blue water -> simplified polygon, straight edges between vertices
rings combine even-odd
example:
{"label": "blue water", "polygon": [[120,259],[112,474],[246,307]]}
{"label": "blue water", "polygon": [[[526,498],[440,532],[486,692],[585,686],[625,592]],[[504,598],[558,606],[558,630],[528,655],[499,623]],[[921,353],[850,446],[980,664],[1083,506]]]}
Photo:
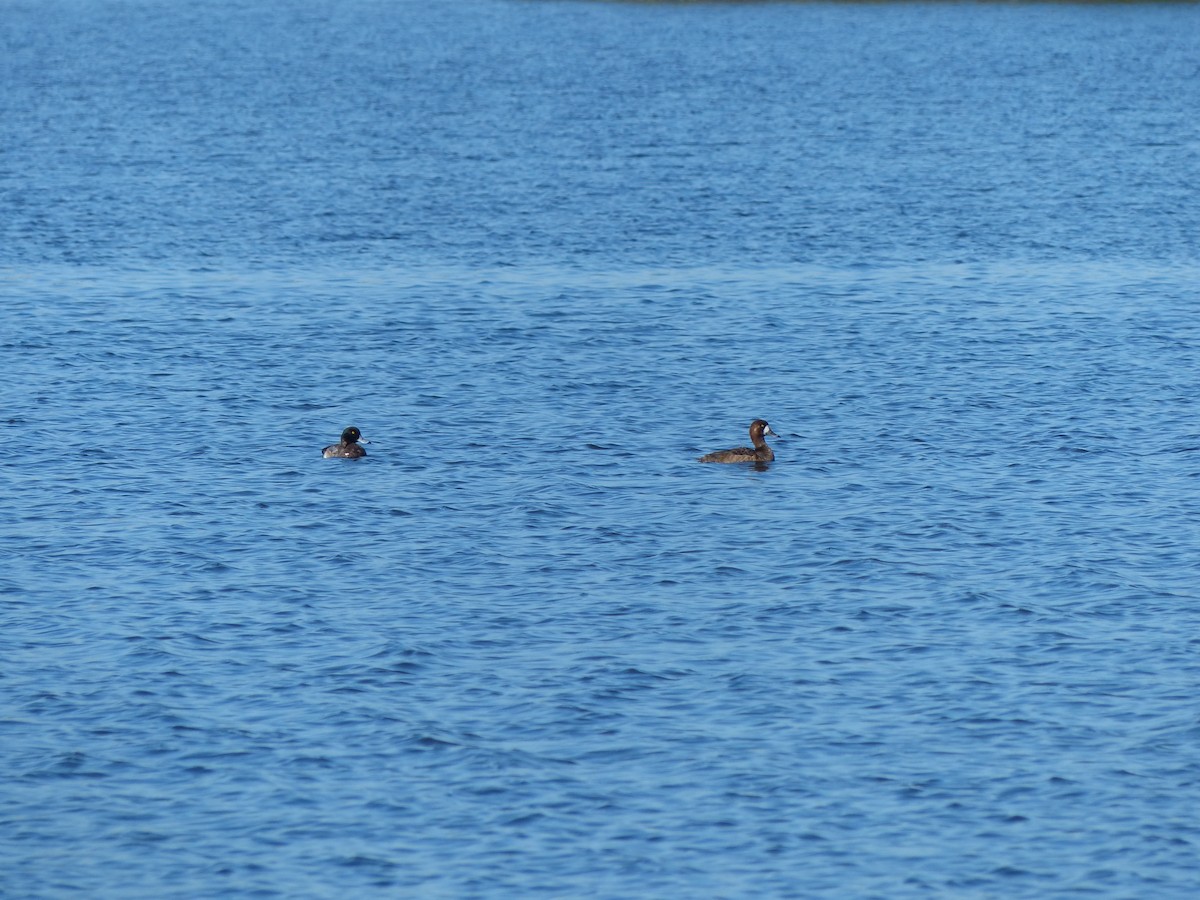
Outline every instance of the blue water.
{"label": "blue water", "polygon": [[[1192,898],[1200,891],[1200,201],[1200,6],[645,4],[510,2],[2,0],[0,10],[0,717],[0,894],[5,897]],[[769,468],[698,465],[700,453],[740,444],[759,415],[781,433]],[[373,441],[360,462],[319,458],[348,424]]]}

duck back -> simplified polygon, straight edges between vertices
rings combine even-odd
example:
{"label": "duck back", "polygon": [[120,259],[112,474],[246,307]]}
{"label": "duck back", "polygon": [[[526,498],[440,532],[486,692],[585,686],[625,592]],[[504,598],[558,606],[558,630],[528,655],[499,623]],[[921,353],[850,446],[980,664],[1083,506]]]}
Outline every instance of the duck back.
{"label": "duck back", "polygon": [[713,452],[699,458],[699,462],[712,463],[770,462],[774,460],[774,454],[770,446],[764,446],[761,450],[743,447]]}
{"label": "duck back", "polygon": [[347,445],[337,444],[324,448],[322,452],[323,458],[358,458],[367,456],[364,448],[356,444]]}

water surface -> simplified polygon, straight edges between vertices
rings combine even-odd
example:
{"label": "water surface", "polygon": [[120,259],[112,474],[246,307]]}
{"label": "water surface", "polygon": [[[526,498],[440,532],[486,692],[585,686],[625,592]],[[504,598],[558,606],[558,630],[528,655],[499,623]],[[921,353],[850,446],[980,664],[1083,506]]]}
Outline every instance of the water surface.
{"label": "water surface", "polygon": [[[1195,6],[930,5],[271,2],[187,4],[9,0],[0,16],[0,414],[8,450],[0,470],[0,894],[16,897],[1037,897],[1193,897],[1197,887],[1198,475],[1198,86]],[[749,420],[762,416],[782,435],[771,467],[700,466],[698,454],[745,443]],[[362,461],[321,460],[319,450],[352,423],[374,442]]]}

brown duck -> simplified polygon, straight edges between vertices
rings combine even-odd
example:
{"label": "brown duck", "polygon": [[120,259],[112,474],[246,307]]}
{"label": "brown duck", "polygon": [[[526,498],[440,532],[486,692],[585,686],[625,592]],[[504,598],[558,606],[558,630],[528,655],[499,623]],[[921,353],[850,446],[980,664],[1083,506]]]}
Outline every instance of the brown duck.
{"label": "brown duck", "polygon": [[774,460],[774,452],[765,442],[764,435],[778,436],[766,421],[761,419],[755,419],[749,427],[749,434],[753,444],[752,448],[743,447],[713,452],[699,458],[699,462],[714,463],[769,462]]}

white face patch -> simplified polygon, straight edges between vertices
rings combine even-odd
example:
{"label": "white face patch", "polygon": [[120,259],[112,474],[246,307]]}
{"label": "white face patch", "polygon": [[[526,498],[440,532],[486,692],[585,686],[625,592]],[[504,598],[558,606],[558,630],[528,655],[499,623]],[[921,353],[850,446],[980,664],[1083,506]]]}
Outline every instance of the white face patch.
{"label": "white face patch", "polygon": [[777,436],[775,432],[771,428],[769,424],[764,425],[763,434],[769,434]]}

